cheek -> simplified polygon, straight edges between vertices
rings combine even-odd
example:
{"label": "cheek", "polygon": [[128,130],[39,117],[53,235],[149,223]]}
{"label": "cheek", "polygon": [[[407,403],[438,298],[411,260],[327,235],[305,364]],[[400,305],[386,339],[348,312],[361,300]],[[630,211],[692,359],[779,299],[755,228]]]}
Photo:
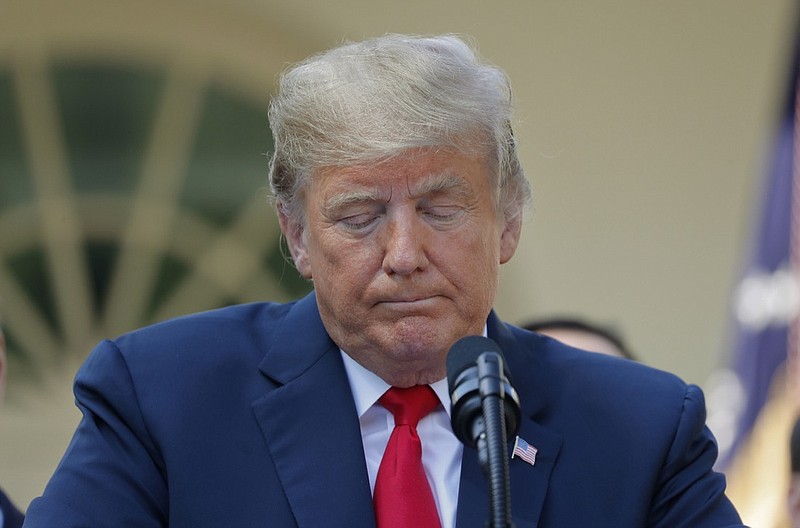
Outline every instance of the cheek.
{"label": "cheek", "polygon": [[325,283],[329,291],[340,291],[356,287],[367,279],[365,278],[373,267],[372,251],[363,243],[356,244],[334,237],[319,237],[312,245],[311,258],[315,284]]}
{"label": "cheek", "polygon": [[499,245],[496,232],[490,229],[476,229],[467,237],[452,237],[441,240],[436,244],[439,269],[446,270],[452,281],[457,283],[461,288],[468,288],[476,292],[483,285],[488,283],[490,278],[496,276],[499,266]]}
{"label": "cheek", "polygon": [[475,281],[476,287],[480,287],[482,294],[488,297],[486,301],[492,304],[499,274],[500,262],[500,244],[498,232],[490,228],[485,230],[473,254],[474,265],[473,270],[473,280]]}
{"label": "cheek", "polygon": [[500,236],[501,232],[494,223],[487,222],[480,231],[473,250],[476,258],[481,260],[481,265],[487,269],[495,269],[499,266],[500,258]]}

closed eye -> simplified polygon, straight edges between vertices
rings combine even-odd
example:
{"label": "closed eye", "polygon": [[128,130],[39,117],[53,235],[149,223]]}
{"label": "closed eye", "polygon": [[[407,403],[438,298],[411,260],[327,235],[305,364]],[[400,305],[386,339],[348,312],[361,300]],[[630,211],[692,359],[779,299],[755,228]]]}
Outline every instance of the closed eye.
{"label": "closed eye", "polygon": [[360,214],[346,217],[340,219],[339,223],[349,230],[354,231],[359,231],[367,228],[377,220],[378,216],[374,214]]}
{"label": "closed eye", "polygon": [[431,206],[422,209],[422,214],[433,222],[441,224],[447,224],[457,220],[461,217],[464,212],[463,208],[456,206]]}

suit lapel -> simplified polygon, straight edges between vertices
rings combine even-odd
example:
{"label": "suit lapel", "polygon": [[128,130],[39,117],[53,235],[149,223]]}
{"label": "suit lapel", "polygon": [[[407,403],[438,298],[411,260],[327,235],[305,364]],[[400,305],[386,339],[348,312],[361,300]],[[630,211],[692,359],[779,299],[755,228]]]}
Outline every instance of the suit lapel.
{"label": "suit lapel", "polygon": [[[534,382],[514,386],[519,392],[522,418],[517,435],[538,449],[535,464],[531,465],[516,457],[509,461],[512,518],[516,528],[535,528],[539,522],[552,471],[560,451],[562,440],[558,434],[538,424],[534,419],[537,413],[544,409],[546,403],[541,391],[529,390],[529,387],[537,387],[536,374],[533,355],[520,350],[521,346],[492,312],[488,322],[488,336],[496,341],[505,355],[512,376],[516,372],[521,380],[534,378]],[[489,516],[488,481],[479,464],[476,450],[465,447],[462,463],[457,515],[457,528],[485,527]],[[509,438],[509,455],[513,447],[514,438]]]}
{"label": "suit lapel", "polygon": [[[277,387],[254,403],[253,408],[298,525],[302,528],[344,524],[354,527],[375,528],[374,513],[356,410],[339,351],[323,328],[313,294],[298,302],[289,312],[259,368]],[[524,385],[515,385],[521,399],[522,417],[518,435],[539,450],[533,467],[518,458],[509,461],[513,521],[518,528],[535,528],[539,522],[551,474],[561,447],[561,436],[535,423],[534,416],[546,406],[540,391],[530,389],[541,382],[541,373],[537,373],[534,354],[520,350],[521,346],[492,312],[488,321],[489,336],[499,344],[505,355],[512,373],[519,372],[519,379],[534,380]],[[479,465],[476,450],[464,448],[456,523],[458,528],[485,527],[488,517],[488,482]],[[513,443],[513,437],[509,442],[509,454]]]}
{"label": "suit lapel", "polygon": [[[548,487],[550,476],[561,447],[561,438],[552,432],[527,419],[523,419],[518,435],[537,448],[536,462],[533,466],[517,457],[509,461],[512,519],[516,528],[535,528],[538,524]],[[465,447],[462,462],[457,514],[457,528],[484,528],[489,518],[488,480],[480,467],[476,450]],[[513,438],[509,443],[509,455],[513,447]]]}
{"label": "suit lapel", "polygon": [[278,335],[261,365],[262,372],[276,383],[277,387],[255,402],[253,408],[298,525],[307,528],[330,525],[343,525],[374,528],[374,513],[356,410],[339,351],[324,330],[316,308],[315,298],[312,294],[296,304],[287,315]]}

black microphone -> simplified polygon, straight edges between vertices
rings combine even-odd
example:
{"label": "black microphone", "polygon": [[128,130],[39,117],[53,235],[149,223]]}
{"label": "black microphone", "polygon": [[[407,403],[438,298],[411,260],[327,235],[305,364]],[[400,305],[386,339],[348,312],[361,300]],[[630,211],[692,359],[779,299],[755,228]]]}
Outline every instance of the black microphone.
{"label": "black microphone", "polygon": [[466,445],[477,449],[479,462],[487,477],[489,488],[489,527],[494,528],[512,528],[508,455],[507,438],[516,433],[520,419],[519,401],[516,392],[511,385],[500,347],[487,337],[469,336],[456,341],[448,353],[446,364],[449,391],[451,396],[451,421],[455,435]]}
{"label": "black microphone", "polygon": [[503,401],[505,427],[507,438],[515,435],[518,429],[520,414],[518,395],[511,384],[510,376],[499,347],[493,340],[480,336],[467,336],[456,342],[447,354],[446,365],[449,392],[451,396],[451,421],[454,432],[461,442],[473,448],[477,446],[477,441],[481,434],[485,433],[485,425],[482,415],[482,398],[495,395]]}

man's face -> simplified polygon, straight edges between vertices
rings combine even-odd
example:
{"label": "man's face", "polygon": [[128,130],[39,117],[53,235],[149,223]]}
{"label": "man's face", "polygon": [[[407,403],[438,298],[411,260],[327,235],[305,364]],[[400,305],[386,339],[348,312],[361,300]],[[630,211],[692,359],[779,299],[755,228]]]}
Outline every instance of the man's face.
{"label": "man's face", "polygon": [[306,225],[300,229],[283,215],[280,221],[300,273],[313,280],[322,319],[334,341],[357,361],[396,387],[435,382],[445,376],[445,358],[450,345],[465,335],[481,334],[495,295],[500,265],[511,259],[519,238],[521,218],[508,223],[496,211],[485,158],[447,151],[415,150],[378,165],[326,169],[315,176],[305,194]]}

